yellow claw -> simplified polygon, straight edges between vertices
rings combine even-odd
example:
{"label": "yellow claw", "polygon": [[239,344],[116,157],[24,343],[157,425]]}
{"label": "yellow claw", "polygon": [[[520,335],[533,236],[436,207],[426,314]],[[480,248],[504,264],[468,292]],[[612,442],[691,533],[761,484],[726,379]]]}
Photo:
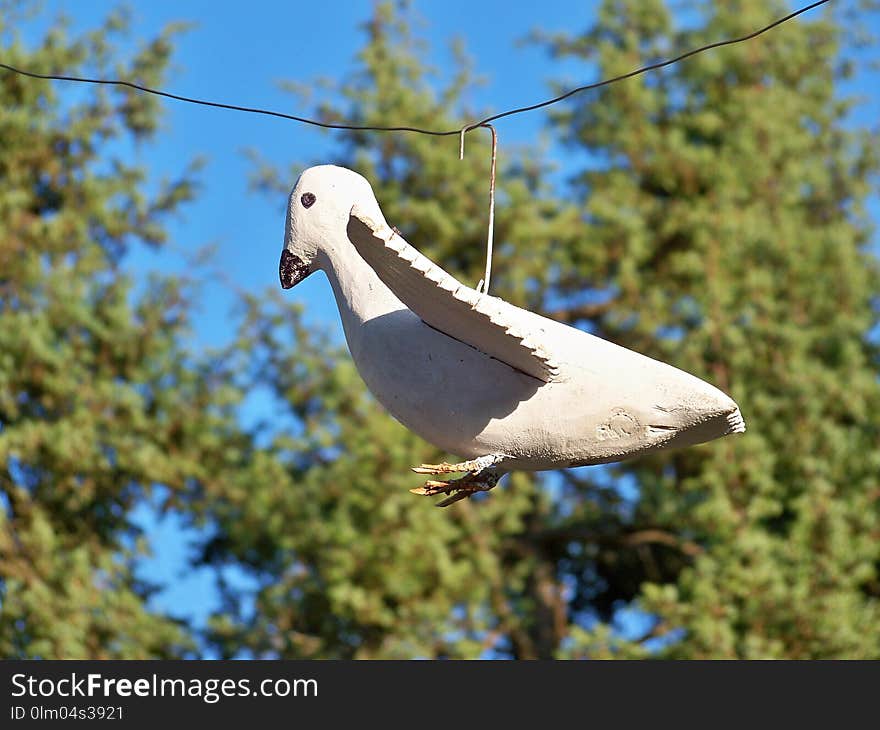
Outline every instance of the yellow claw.
{"label": "yellow claw", "polygon": [[413,472],[420,474],[430,474],[453,473],[464,471],[456,467],[460,466],[447,463],[442,463],[440,464],[420,464],[419,466],[411,468]]}
{"label": "yellow claw", "polygon": [[414,494],[429,496],[435,495],[441,493],[447,493],[455,488],[455,487],[446,482],[428,480],[430,481],[425,482],[424,486],[411,489],[409,491]]}
{"label": "yellow claw", "polygon": [[471,496],[477,491],[487,491],[493,488],[497,483],[499,476],[496,472],[485,473],[487,465],[484,458],[453,464],[448,463],[432,464],[421,464],[411,469],[416,473],[433,475],[451,473],[466,472],[463,477],[446,481],[427,480],[424,486],[410,489],[409,492],[422,496],[445,495],[447,496],[436,505],[440,507],[445,507]]}

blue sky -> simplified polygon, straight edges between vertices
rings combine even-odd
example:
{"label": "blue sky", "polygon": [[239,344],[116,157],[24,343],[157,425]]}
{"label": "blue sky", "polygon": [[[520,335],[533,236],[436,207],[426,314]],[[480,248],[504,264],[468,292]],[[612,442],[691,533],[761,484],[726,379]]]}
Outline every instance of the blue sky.
{"label": "blue sky", "polygon": [[[162,131],[154,144],[132,152],[158,177],[177,175],[186,159],[205,157],[201,193],[169,227],[171,246],[159,253],[135,251],[128,265],[134,270],[187,271],[187,255],[208,244],[216,246],[215,266],[233,276],[238,287],[255,293],[277,285],[277,265],[283,225],[282,200],[273,201],[248,191],[249,163],[242,151],[250,147],[285,169],[292,160],[319,160],[333,148],[333,136],[313,128],[271,118],[215,110],[167,101]],[[354,67],[354,56],[364,40],[359,25],[368,17],[372,3],[367,0],[308,3],[259,0],[244,4],[203,0],[153,0],[133,6],[133,40],[153,37],[169,21],[193,21],[195,26],[176,40],[172,73],[164,89],[185,95],[308,115],[309,108],[296,107],[296,98],[278,88],[283,79],[311,85],[318,78],[340,78]],[[550,79],[577,85],[596,79],[588,67],[551,60],[540,48],[518,42],[535,29],[575,32],[591,23],[597,1],[544,0],[540,3],[460,0],[424,1],[414,3],[426,22],[419,32],[431,42],[431,61],[441,69],[449,65],[448,44],[453,37],[461,37],[477,71],[486,82],[470,100],[474,106],[498,111],[547,98]],[[142,565],[143,575],[167,587],[152,600],[157,609],[202,620],[216,599],[210,575],[186,569],[187,545],[193,537],[173,514],[158,522],[148,505],[136,514],[153,544],[154,556]],[[232,297],[223,282],[207,283],[203,289],[202,309],[196,320],[195,345],[206,346],[224,343]],[[289,293],[293,298],[307,303],[310,316],[338,335],[340,331],[335,307],[324,279],[316,275]],[[50,0],[44,3],[44,16],[63,13],[72,18],[76,29],[93,27],[118,4],[101,0]],[[506,144],[539,144],[547,116],[537,112],[508,119],[498,124],[502,154]],[[877,72],[862,77],[851,86],[870,100],[855,114],[854,121],[876,125],[880,114]],[[876,220],[880,216],[875,198],[871,206]]]}
{"label": "blue sky", "polygon": [[[172,72],[164,87],[178,94],[307,115],[294,96],[279,89],[286,79],[308,84],[320,78],[339,78],[355,67],[354,56],[364,42],[360,26],[369,16],[372,3],[366,0],[317,3],[255,2],[246,5],[190,0],[186,3],[157,0],[137,5],[133,11],[133,37],[149,38],[171,21],[194,21],[195,27],[177,38]],[[153,258],[141,250],[131,262],[132,269],[186,267],[184,254],[209,244],[217,246],[217,265],[235,272],[236,285],[253,292],[277,284],[277,260],[283,221],[282,200],[272,201],[248,192],[248,175],[252,168],[242,151],[249,147],[283,167],[295,160],[319,160],[333,148],[333,135],[308,126],[271,118],[216,110],[167,101],[162,134],[138,155],[156,175],[176,175],[186,159],[201,155],[208,160],[199,197],[170,228],[174,251],[165,251]],[[441,3],[416,3],[425,22],[424,35],[431,39],[431,60],[439,69],[450,68],[449,42],[461,36],[485,83],[475,104],[497,110],[547,97],[549,77],[564,78],[564,65],[548,63],[541,49],[517,43],[536,27],[559,30],[586,27],[596,2],[551,1],[542,3],[539,19],[532,4],[454,0]],[[48,13],[63,12],[75,20],[75,27],[94,27],[116,4],[112,2],[80,2],[56,0],[45,4]],[[544,116],[533,114],[511,118],[499,126],[502,148],[506,144],[535,144],[541,138]],[[226,288],[221,284],[204,292],[212,308],[199,322],[199,341],[213,344],[225,338],[224,318],[216,316],[218,302],[226,301]],[[318,276],[289,294],[310,303],[310,309],[332,320],[337,316]]]}
{"label": "blue sky", "polygon": [[[277,285],[277,267],[283,224],[283,199],[273,201],[248,191],[248,176],[253,166],[242,152],[248,147],[285,168],[294,160],[319,160],[333,149],[333,135],[314,128],[272,118],[221,111],[167,101],[161,132],[153,145],[126,151],[148,167],[156,179],[176,176],[187,159],[205,157],[200,194],[169,227],[169,246],[158,252],[135,248],[127,261],[131,271],[153,270],[187,273],[187,257],[205,245],[216,247],[213,267],[232,274],[239,289],[258,292]],[[132,41],[153,37],[170,21],[191,21],[195,26],[176,39],[172,71],[164,89],[183,95],[308,115],[291,94],[282,91],[279,83],[287,79],[308,84],[320,78],[340,78],[355,67],[354,58],[365,37],[359,27],[369,16],[373,4],[367,0],[318,3],[256,2],[247,5],[191,0],[187,3],[155,0],[132,7]],[[533,4],[453,1],[415,4],[426,25],[420,30],[431,43],[431,62],[440,69],[451,68],[450,41],[460,36],[484,81],[472,105],[496,111],[546,98],[549,78],[565,78],[565,65],[549,64],[542,50],[519,43],[533,29],[560,30],[587,27],[595,2],[544,1],[538,19]],[[210,571],[193,571],[186,563],[190,544],[198,536],[173,513],[158,520],[152,505],[144,504],[134,517],[145,528],[154,554],[141,565],[141,575],[166,587],[151,600],[155,608],[202,622],[217,600]],[[202,310],[196,318],[195,345],[221,345],[229,334],[226,315],[234,300],[224,282],[202,284]],[[53,16],[62,13],[72,19],[74,30],[95,27],[118,3],[51,0],[44,4],[45,14],[27,34],[30,38]],[[335,305],[323,277],[311,277],[288,295],[307,304],[310,317],[342,336]],[[504,144],[537,144],[543,135],[544,116],[535,114],[512,118],[499,127],[502,155]],[[231,573],[227,578],[244,584],[244,578]],[[579,80],[571,63],[571,82]],[[258,398],[250,410],[259,411]]]}

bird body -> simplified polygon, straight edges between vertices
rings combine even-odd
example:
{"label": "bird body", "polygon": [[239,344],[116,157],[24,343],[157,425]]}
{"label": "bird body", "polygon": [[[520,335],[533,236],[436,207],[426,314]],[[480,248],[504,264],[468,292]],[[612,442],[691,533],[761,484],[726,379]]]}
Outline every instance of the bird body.
{"label": "bird body", "polygon": [[[357,173],[331,165],[306,169],[290,196],[281,271],[282,286],[288,288],[317,269],[324,270],[334,291],[351,355],[367,387],[392,416],[436,447],[466,459],[462,469],[415,469],[426,474],[468,470],[470,479],[488,474],[495,480],[503,471],[552,469],[617,461],[661,448],[692,445],[745,429],[735,401],[713,386],[681,370],[465,286],[413,249],[386,223],[368,182]],[[437,487],[420,493],[450,493]]]}

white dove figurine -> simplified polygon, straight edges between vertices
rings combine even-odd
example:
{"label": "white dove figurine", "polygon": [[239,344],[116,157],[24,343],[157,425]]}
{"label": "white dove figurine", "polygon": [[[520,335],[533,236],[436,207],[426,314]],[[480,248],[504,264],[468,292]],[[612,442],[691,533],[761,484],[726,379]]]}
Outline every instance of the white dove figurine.
{"label": "white dove figurine", "polygon": [[327,165],[304,170],[289,198],[284,244],[280,264],[281,287],[289,289],[319,268],[328,277],[337,301],[349,349],[366,386],[393,417],[436,447],[465,459],[460,463],[423,464],[412,469],[419,474],[465,474],[449,481],[428,481],[413,493],[448,496],[437,505],[443,507],[477,492],[492,489],[504,473],[513,470],[546,470],[619,461],[662,448],[693,445],[746,430],[737,403],[714,386],[676,368],[467,287],[415,250],[386,222],[367,179],[349,169]]}

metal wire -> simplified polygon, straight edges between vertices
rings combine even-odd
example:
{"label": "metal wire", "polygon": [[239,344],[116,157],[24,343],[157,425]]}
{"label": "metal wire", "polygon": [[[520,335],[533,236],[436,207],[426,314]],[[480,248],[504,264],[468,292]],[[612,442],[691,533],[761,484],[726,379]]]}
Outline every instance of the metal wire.
{"label": "metal wire", "polygon": [[630,72],[597,82],[577,87],[555,97],[531,105],[519,107],[495,114],[453,130],[436,130],[404,125],[397,126],[361,125],[327,122],[271,110],[212,101],[189,97],[147,87],[133,82],[54,74],[42,74],[22,69],[0,62],[0,68],[25,76],[39,79],[77,82],[125,87],[162,97],[197,105],[275,117],[328,129],[358,131],[396,132],[410,132],[435,136],[460,135],[460,159],[464,157],[464,138],[468,132],[481,127],[488,128],[492,135],[492,148],[489,199],[489,216],[486,264],[484,277],[477,286],[478,292],[487,293],[489,287],[494,231],[495,187],[497,148],[497,134],[492,122],[511,116],[536,110],[558,103],[580,93],[605,86],[671,65],[708,50],[750,40],[796,17],[830,1],[818,0],[746,35],[713,43],[685,52],[673,58],[643,66]]}
{"label": "metal wire", "polygon": [[740,37],[712,43],[681,54],[673,58],[644,66],[628,73],[572,89],[558,96],[530,105],[507,110],[452,130],[438,130],[402,125],[398,126],[362,125],[328,122],[266,109],[212,101],[185,96],[151,88],[133,82],[54,74],[41,74],[0,62],[0,68],[25,76],[47,80],[69,81],[94,84],[120,86],[178,101],[209,107],[270,116],[328,129],[360,131],[409,132],[437,136],[463,135],[468,132],[502,118],[535,110],[560,102],[574,95],[634,77],[652,70],[668,66],[705,51],[750,40],[798,16],[831,0],[818,0],[785,16],[758,30]]}

